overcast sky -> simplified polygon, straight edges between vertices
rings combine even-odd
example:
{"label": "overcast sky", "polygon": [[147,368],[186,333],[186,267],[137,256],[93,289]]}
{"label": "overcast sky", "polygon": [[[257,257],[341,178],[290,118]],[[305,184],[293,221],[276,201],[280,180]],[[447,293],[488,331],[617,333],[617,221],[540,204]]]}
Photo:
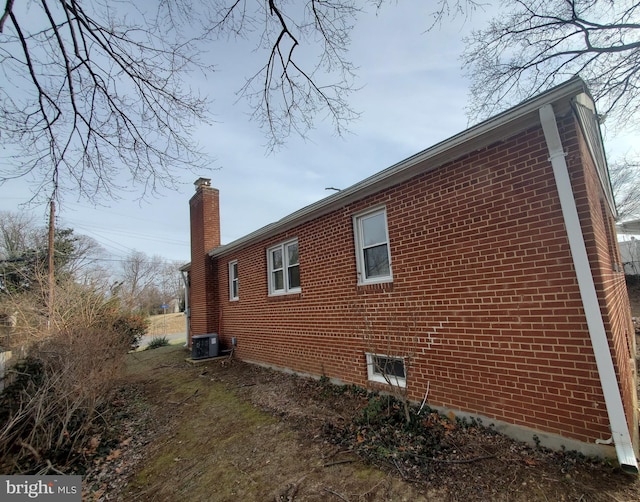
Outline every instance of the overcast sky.
{"label": "overcast sky", "polygon": [[[406,0],[384,6],[380,12],[361,16],[353,35],[350,58],[358,69],[358,85],[363,87],[352,95],[351,104],[361,114],[343,137],[337,137],[328,123],[310,132],[307,141],[292,136],[280,150],[269,154],[265,150],[266,139],[258,124],[249,121],[247,103],[237,101],[236,93],[247,78],[258,69],[247,54],[247,45],[227,41],[213,48],[211,55],[219,71],[199,83],[212,98],[216,123],[199,129],[198,140],[214,159],[210,169],[199,173],[177,173],[182,189],[139,204],[133,196],[98,208],[67,196],[59,213],[58,224],[95,238],[111,256],[122,257],[134,250],[186,263],[190,260],[188,201],[194,191],[193,183],[198,176],[211,178],[213,186],[220,190],[222,242],[227,243],[331,194],[325,187],[345,188],[469,127],[464,108],[470,98],[460,61],[463,34],[472,27],[461,19],[428,33],[428,1]],[[28,180],[22,179],[0,186],[0,210],[18,211],[31,197]],[[617,141],[607,144],[609,157],[628,153],[628,142]],[[38,221],[47,224],[47,207],[42,206],[31,209]],[[486,16],[478,13],[472,20],[474,24],[482,23]]]}

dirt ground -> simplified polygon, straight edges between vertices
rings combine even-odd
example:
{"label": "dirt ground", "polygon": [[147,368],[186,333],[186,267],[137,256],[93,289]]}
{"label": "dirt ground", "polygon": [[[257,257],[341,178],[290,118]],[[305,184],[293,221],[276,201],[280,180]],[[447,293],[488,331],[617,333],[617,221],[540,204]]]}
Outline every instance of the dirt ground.
{"label": "dirt ground", "polygon": [[640,481],[605,462],[595,462],[575,454],[545,451],[516,442],[476,424],[462,424],[426,411],[416,422],[420,427],[410,429],[398,422],[389,421],[398,405],[383,397],[373,397],[354,387],[336,387],[327,382],[287,374],[224,358],[195,365],[187,362],[184,347],[172,346],[128,355],[129,372],[105,422],[110,425],[87,459],[93,466],[84,475],[84,500],[95,501],[354,501],[570,501],[640,501]]}

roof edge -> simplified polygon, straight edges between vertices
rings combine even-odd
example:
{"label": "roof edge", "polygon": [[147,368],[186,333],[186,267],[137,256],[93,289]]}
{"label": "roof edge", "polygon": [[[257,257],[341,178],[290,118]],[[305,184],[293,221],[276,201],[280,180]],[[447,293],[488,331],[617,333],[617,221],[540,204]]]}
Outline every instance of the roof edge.
{"label": "roof edge", "polygon": [[417,164],[455,150],[471,140],[479,138],[499,129],[538,110],[543,105],[555,103],[582,93],[590,94],[584,81],[577,76],[488,119],[397,163],[343,190],[302,208],[274,222],[260,228],[238,239],[209,251],[209,256],[221,256],[263,239],[270,237],[335,210],[353,201],[403,181],[396,179],[399,174],[408,170]]}

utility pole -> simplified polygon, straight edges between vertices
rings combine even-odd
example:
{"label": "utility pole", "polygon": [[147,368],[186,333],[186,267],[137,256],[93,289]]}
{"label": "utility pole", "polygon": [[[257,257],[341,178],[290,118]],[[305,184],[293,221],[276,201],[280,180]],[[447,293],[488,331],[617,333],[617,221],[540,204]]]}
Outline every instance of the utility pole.
{"label": "utility pole", "polygon": [[55,211],[55,202],[51,198],[50,205],[49,225],[48,232],[48,311],[48,321],[47,323],[50,330],[52,327],[52,322],[54,311],[55,290],[54,269],[54,233]]}

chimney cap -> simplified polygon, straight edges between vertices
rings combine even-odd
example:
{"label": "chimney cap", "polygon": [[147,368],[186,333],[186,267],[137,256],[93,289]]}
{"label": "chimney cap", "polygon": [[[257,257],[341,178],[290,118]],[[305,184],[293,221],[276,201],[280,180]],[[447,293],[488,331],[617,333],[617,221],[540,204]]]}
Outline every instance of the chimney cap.
{"label": "chimney cap", "polygon": [[194,183],[195,187],[196,185],[196,190],[203,187],[209,187],[211,184],[211,179],[202,177],[199,177]]}

